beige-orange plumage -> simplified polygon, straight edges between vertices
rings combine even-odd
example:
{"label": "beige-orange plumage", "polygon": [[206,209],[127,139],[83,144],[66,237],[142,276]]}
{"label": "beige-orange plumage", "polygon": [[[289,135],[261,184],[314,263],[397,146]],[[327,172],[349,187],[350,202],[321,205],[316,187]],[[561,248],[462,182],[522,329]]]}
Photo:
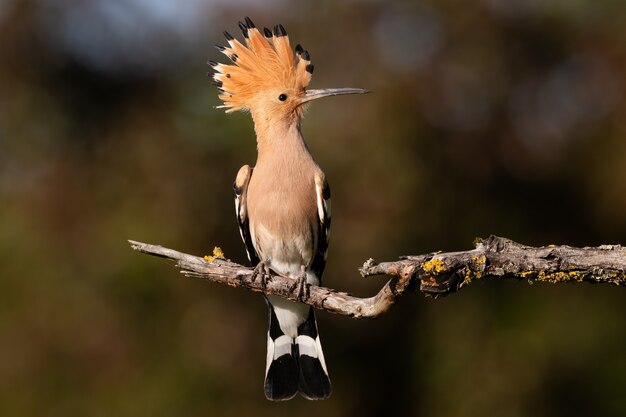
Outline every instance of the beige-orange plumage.
{"label": "beige-orange plumage", "polygon": [[[305,297],[307,285],[320,285],[325,266],[330,223],[330,191],[323,172],[313,159],[304,141],[300,128],[304,105],[312,100],[333,95],[362,93],[366,90],[348,88],[338,89],[307,90],[313,70],[309,53],[298,46],[292,51],[285,29],[277,24],[273,32],[265,28],[262,34],[247,17],[244,23],[238,22],[247,44],[240,43],[225,31],[228,47],[217,47],[232,60],[232,64],[221,64],[209,61],[215,71],[213,84],[221,90],[219,96],[227,113],[239,110],[250,112],[254,121],[258,147],[258,157],[254,168],[244,164],[235,179],[236,211],[241,233],[250,261],[257,265],[255,272],[261,276],[267,267],[293,278],[300,297]],[[322,399],[330,396],[331,386],[312,307],[268,295],[266,299],[270,308],[270,324],[268,333],[265,390],[266,397],[271,400],[289,400],[298,392],[308,399]]]}
{"label": "beige-orange plumage", "polygon": [[287,35],[266,37],[253,27],[247,29],[247,38],[245,46],[236,39],[228,39],[228,46],[220,50],[232,60],[232,64],[217,64],[213,67],[217,72],[213,78],[220,82],[223,91],[219,96],[228,112],[239,110],[250,110],[259,91],[278,88],[296,94],[303,93],[310,82],[312,69],[308,54],[298,53],[294,55]]}

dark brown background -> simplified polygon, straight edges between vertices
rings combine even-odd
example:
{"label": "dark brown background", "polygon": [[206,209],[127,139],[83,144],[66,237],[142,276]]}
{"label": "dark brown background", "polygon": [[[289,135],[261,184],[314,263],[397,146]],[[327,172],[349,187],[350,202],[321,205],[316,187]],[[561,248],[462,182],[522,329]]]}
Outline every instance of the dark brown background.
{"label": "dark brown background", "polygon": [[359,321],[319,313],[319,324],[335,392],[330,400],[313,404],[300,399],[278,405],[265,401],[262,389],[265,355],[266,310],[260,295],[181,278],[170,264],[131,252],[125,238],[158,243],[202,256],[218,244],[234,261],[246,260],[234,218],[231,185],[239,167],[256,159],[251,117],[217,110],[216,90],[205,76],[207,59],[223,59],[211,46],[248,14],[260,27],[283,23],[293,41],[310,50],[316,69],[311,87],[363,87],[374,91],[372,95],[334,98],[313,104],[302,126],[311,150],[329,178],[333,194],[333,228],[325,285],[363,295],[375,293],[383,279],[361,279],[355,269],[366,259],[393,260],[399,255],[469,248],[474,237],[494,233],[529,244],[573,244],[626,243],[625,7],[623,1],[507,0],[399,2],[359,1],[336,2],[240,1],[85,1],[5,0],[0,3],[0,413],[4,416],[142,416],[343,415],[516,416],[626,415],[626,295],[621,288],[587,285],[554,287],[513,282],[481,282],[444,300],[408,297],[378,321]]}

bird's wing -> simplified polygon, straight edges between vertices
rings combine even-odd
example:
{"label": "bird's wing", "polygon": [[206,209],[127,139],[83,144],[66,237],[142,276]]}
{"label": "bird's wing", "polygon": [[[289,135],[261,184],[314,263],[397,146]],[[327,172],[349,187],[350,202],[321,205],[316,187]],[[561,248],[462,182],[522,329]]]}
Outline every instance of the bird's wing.
{"label": "bird's wing", "polygon": [[254,169],[247,165],[245,165],[240,168],[234,183],[235,204],[237,219],[241,236],[246,248],[248,258],[253,265],[257,265],[260,261],[257,253],[253,245],[249,226],[249,222],[247,210],[247,192],[249,183]]}
{"label": "bird's wing", "polygon": [[322,277],[325,267],[329,240],[329,236],[331,220],[331,198],[329,185],[322,174],[315,174],[316,197],[318,216],[318,237],[317,246],[312,263],[311,268],[321,282]]}

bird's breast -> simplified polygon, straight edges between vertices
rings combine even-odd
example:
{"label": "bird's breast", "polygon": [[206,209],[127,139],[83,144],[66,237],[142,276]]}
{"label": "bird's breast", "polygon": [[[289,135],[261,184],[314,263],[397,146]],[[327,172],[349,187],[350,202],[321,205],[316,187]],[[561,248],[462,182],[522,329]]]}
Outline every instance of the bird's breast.
{"label": "bird's breast", "polygon": [[288,184],[275,182],[266,187],[256,187],[251,181],[248,197],[248,211],[252,241],[261,260],[268,262],[272,268],[278,272],[290,275],[299,275],[302,266],[309,267],[314,255],[317,238],[315,199],[314,189],[303,184]]}

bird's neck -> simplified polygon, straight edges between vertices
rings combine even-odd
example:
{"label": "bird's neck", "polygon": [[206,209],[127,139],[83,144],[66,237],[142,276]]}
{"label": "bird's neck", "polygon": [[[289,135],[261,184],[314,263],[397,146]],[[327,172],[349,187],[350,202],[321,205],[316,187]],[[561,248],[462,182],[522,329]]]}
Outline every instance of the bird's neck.
{"label": "bird's neck", "polygon": [[303,158],[311,159],[311,156],[305,143],[300,128],[300,122],[299,118],[287,120],[270,120],[254,117],[255,129],[257,136],[258,159],[257,164],[265,162],[267,160],[275,160],[278,158],[286,158],[291,160]]}

